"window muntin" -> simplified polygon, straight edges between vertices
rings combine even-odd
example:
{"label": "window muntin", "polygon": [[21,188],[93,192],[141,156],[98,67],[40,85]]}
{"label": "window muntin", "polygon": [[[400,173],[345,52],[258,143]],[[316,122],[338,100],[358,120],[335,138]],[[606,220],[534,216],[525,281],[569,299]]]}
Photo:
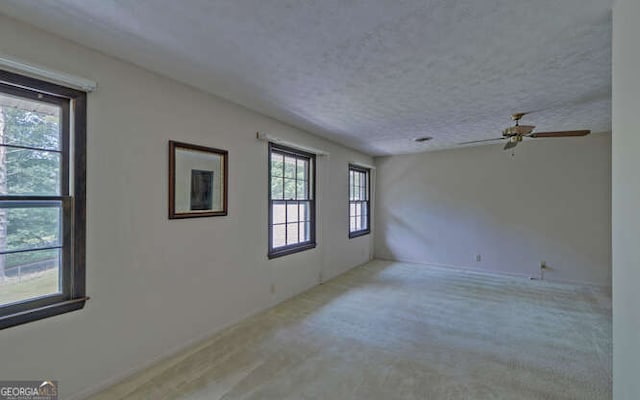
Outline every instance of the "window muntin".
{"label": "window muntin", "polygon": [[272,258],[315,247],[315,155],[271,143],[269,147],[269,180],[270,184],[269,201],[269,257]]}
{"label": "window muntin", "polygon": [[369,169],[353,165],[349,165],[349,236],[350,238],[368,234],[370,231],[370,171]]}
{"label": "window muntin", "polygon": [[0,70],[0,329],[82,308],[86,299],[84,289],[85,187],[86,93]]}

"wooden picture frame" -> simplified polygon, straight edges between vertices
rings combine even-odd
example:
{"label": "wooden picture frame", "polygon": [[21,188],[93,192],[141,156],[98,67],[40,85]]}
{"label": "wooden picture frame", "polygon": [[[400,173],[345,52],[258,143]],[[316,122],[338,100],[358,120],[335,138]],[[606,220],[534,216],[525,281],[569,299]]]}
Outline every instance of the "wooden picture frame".
{"label": "wooden picture frame", "polygon": [[227,216],[228,192],[228,151],[214,148],[169,140],[169,219],[176,219],[206,217]]}

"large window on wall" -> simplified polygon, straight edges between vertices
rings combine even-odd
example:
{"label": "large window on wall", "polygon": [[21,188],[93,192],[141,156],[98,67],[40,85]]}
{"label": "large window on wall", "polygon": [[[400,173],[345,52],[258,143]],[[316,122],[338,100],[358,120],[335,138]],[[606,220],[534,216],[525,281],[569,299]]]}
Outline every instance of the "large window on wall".
{"label": "large window on wall", "polygon": [[315,155],[287,147],[269,143],[269,177],[270,181],[269,202],[269,259],[309,249],[316,247],[315,238]]}
{"label": "large window on wall", "polygon": [[83,308],[85,300],[84,245],[85,237],[85,159],[86,93],[0,70],[0,329]]}
{"label": "large window on wall", "polygon": [[349,238],[361,236],[370,233],[370,169],[350,164],[349,167]]}

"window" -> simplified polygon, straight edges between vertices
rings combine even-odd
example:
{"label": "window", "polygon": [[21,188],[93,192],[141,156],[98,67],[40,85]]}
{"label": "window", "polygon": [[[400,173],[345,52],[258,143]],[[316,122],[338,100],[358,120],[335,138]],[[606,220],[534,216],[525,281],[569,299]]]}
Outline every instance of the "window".
{"label": "window", "polygon": [[0,70],[0,329],[83,308],[85,300],[84,245],[85,239],[85,163],[86,93],[34,79]]}
{"label": "window", "polygon": [[301,251],[315,247],[315,155],[286,147],[269,143],[269,174],[270,178],[269,201],[269,259]]}
{"label": "window", "polygon": [[361,236],[370,233],[370,170],[366,168],[349,164],[349,238]]}

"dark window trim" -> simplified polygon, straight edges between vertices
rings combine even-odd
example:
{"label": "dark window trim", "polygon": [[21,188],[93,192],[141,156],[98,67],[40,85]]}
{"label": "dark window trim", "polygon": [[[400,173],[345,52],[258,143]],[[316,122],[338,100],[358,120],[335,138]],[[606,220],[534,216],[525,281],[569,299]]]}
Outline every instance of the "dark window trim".
{"label": "dark window trim", "polygon": [[[348,235],[349,239],[364,236],[370,234],[371,230],[371,209],[370,205],[371,199],[371,169],[367,168],[354,164],[349,164],[348,172],[354,171],[366,173],[367,179],[367,201],[358,201],[356,202],[366,203],[367,211],[367,228],[356,231],[350,232],[350,218],[351,216],[350,210],[351,202],[349,194],[348,208],[348,227],[349,233]],[[349,173],[348,178],[348,190],[350,194],[351,188],[351,179]]]}
{"label": "dark window trim", "polygon": [[[317,246],[316,239],[316,155],[312,153],[307,152],[293,148],[269,142],[268,151],[268,246],[268,259],[276,258],[312,249]],[[311,184],[309,185],[310,195],[310,200],[305,200],[310,202],[310,240],[308,241],[286,246],[279,247],[275,249],[272,247],[273,241],[273,200],[271,196],[271,155],[274,148],[277,152],[309,158],[311,172],[310,173]]]}
{"label": "dark window trim", "polygon": [[[0,307],[0,329],[6,328],[82,309],[86,301],[86,273],[85,269],[86,257],[86,121],[86,93],[52,83],[2,70],[0,70],[0,91],[39,101],[49,102],[62,107],[62,176],[60,196],[0,196],[0,200],[7,202],[18,201],[58,200],[62,202],[63,221],[70,221],[63,225],[62,242],[69,243],[63,247],[63,262],[61,266],[63,279],[62,292]],[[69,166],[73,164],[73,193],[70,193]]]}

